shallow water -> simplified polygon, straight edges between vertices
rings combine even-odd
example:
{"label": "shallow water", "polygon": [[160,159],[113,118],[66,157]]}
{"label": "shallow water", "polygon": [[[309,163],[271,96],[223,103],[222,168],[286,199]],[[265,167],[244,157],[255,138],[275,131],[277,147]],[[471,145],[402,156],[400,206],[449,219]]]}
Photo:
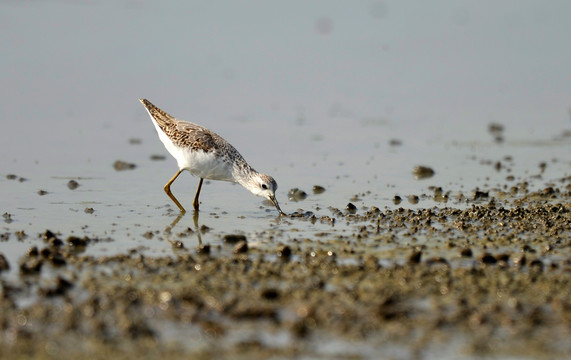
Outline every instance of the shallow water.
{"label": "shallow water", "polygon": [[[541,189],[571,174],[570,68],[571,50],[567,45],[569,3],[543,5],[530,1],[495,4],[492,9],[484,3],[449,6],[449,1],[432,2],[430,8],[392,2],[358,2],[349,7],[342,2],[289,2],[281,4],[255,3],[255,10],[232,2],[215,3],[177,2],[164,5],[148,1],[54,2],[1,2],[0,7],[0,115],[5,129],[0,134],[0,170],[1,212],[10,214],[10,220],[0,224],[3,239],[0,252],[6,256],[13,270],[1,276],[16,280],[19,260],[31,246],[44,244],[39,235],[49,229],[60,232],[63,239],[72,234],[103,240],[86,248],[86,254],[121,254],[135,248],[147,255],[173,255],[171,240],[181,240],[188,249],[198,246],[198,233],[179,237],[188,227],[197,230],[191,213],[183,217],[166,233],[179,212],[161,188],[176,171],[176,164],[163,147],[138,97],[145,97],[174,116],[206,126],[230,141],[257,170],[271,174],[279,184],[277,196],[284,212],[310,211],[319,216],[332,216],[330,208],[343,209],[350,201],[360,210],[374,206],[382,209],[448,207],[464,208],[475,203],[469,200],[475,188],[508,190],[510,186],[527,180],[530,190]],[[203,244],[221,245],[225,234],[244,233],[252,247],[299,241],[317,241],[321,233],[341,234],[354,230],[360,224],[338,221],[334,224],[277,218],[276,211],[238,185],[208,181],[201,193],[201,212],[197,224],[211,229],[199,235]],[[199,180],[185,172],[172,186],[173,193],[189,209]],[[412,171],[416,165],[428,166],[436,172],[432,178],[416,181]],[[287,192],[294,187],[308,192],[308,198],[299,202],[287,199]],[[112,166],[117,159],[137,165],[134,170],[116,171]],[[450,196],[447,202],[434,201],[432,186],[439,187]],[[489,124],[501,124],[505,130],[493,135]],[[323,194],[312,194],[314,184],[326,187]],[[75,179],[80,186],[72,191],[66,184]],[[18,241],[15,232],[24,230],[28,237]],[[408,202],[408,195],[419,195],[419,203]],[[166,160],[151,160],[153,155],[164,155]],[[397,195],[403,199],[398,205],[392,199]]]}

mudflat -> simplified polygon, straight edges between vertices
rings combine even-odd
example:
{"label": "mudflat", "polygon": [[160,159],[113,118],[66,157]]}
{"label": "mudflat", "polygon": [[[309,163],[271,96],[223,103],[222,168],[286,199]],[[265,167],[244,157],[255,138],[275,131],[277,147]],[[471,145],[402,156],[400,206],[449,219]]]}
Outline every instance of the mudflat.
{"label": "mudflat", "polygon": [[[471,206],[381,210],[373,206],[328,209],[332,215],[318,216],[302,209],[276,222],[330,222],[330,229],[310,237],[284,241],[284,231],[265,230],[266,241],[249,242],[245,235],[227,235],[219,245],[202,243],[200,235],[204,228],[168,229],[161,235],[173,245],[173,255],[149,257],[134,249],[123,254],[88,256],[83,251],[98,240],[87,237],[68,236],[51,230],[42,234],[43,246],[30,248],[18,262],[18,281],[0,280],[0,322],[2,329],[1,358],[106,358],[124,358],[166,356],[170,358],[210,358],[214,357],[265,358],[272,356],[367,358],[380,354],[392,358],[476,358],[489,355],[513,358],[562,358],[570,354],[571,329],[571,178],[565,176],[557,183],[535,192],[528,191],[524,182],[503,191],[474,191]],[[337,230],[335,224],[341,222],[357,225]],[[434,189],[434,196],[443,196],[441,189]],[[5,233],[5,239],[18,234]]]}

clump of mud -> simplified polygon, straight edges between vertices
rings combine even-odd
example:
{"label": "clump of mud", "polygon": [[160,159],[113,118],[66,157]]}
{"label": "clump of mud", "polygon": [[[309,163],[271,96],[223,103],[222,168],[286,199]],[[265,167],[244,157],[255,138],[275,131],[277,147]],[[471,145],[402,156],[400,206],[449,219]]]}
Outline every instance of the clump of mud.
{"label": "clump of mud", "polygon": [[126,162],[121,160],[118,160],[114,162],[113,166],[116,171],[118,171],[131,170],[136,168],[136,164]]}

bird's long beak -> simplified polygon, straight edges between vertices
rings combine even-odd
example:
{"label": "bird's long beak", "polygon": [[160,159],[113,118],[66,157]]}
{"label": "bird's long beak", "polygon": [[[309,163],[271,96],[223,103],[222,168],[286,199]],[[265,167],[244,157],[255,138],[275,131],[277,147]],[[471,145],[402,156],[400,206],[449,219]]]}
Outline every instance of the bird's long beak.
{"label": "bird's long beak", "polygon": [[284,216],[288,215],[284,213],[281,209],[275,196],[270,195],[269,198],[269,199],[276,207],[279,212],[280,216]]}

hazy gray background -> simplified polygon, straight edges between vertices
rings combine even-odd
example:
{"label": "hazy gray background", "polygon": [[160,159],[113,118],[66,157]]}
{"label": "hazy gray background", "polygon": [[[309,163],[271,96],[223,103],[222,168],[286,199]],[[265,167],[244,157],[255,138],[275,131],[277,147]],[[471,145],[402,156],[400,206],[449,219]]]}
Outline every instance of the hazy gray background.
{"label": "hazy gray background", "polygon": [[[111,144],[130,134],[106,134],[105,138],[91,135],[105,127],[148,126],[136,98],[145,97],[181,117],[206,123],[220,131],[238,119],[264,122],[268,126],[299,116],[328,127],[340,121],[358,122],[364,118],[385,119],[402,125],[408,131],[447,123],[455,131],[482,129],[491,121],[517,125],[524,131],[543,131],[545,125],[568,121],[571,104],[571,48],[569,44],[571,3],[567,1],[433,1],[424,3],[396,1],[204,1],[113,1],[0,1],[0,116],[5,127],[1,137],[4,163],[8,159],[40,159],[51,163],[49,148],[44,154],[22,148],[22,142],[40,133],[47,142],[90,147],[93,159],[101,143]],[[80,160],[82,154],[60,154],[64,161]],[[275,138],[274,142],[282,146],[287,144]]]}
{"label": "hazy gray background", "polygon": [[[120,225],[146,217],[152,222],[170,201],[161,189],[177,168],[164,149],[138,98],[143,96],[177,117],[205,125],[229,139],[256,169],[272,174],[281,186],[277,194],[285,210],[343,207],[354,194],[371,191],[371,195],[356,205],[392,206],[393,195],[419,194],[434,184],[456,192],[505,181],[506,174],[481,165],[482,160],[496,161],[512,155],[515,179],[538,172],[538,162],[559,159],[544,175],[545,182],[569,174],[569,140],[556,141],[571,124],[571,26],[569,1],[268,1],[0,1],[0,150],[0,172],[28,178],[23,184],[0,178],[4,210],[14,214],[13,230],[32,224],[41,227],[66,224],[72,229],[89,221],[92,227],[120,219]],[[215,183],[202,190],[203,210],[224,209],[233,220],[237,215],[258,216],[260,200],[238,187]],[[296,186],[309,192],[314,183],[325,186],[329,191],[299,204],[286,201],[287,191]],[[190,205],[198,181],[185,174],[172,187],[183,204]],[[433,166],[436,177],[418,183],[410,173],[416,164]],[[492,121],[505,125],[504,143],[495,143],[486,128]],[[138,169],[119,173],[111,167],[115,160],[135,162]],[[69,178],[80,178],[81,187],[72,193],[65,185]],[[150,161],[151,154],[166,154],[167,161]],[[95,207],[94,215],[86,218],[83,208]],[[402,146],[389,146],[390,139],[402,140]],[[141,139],[141,145],[129,145],[130,138]],[[37,196],[38,189],[48,190],[48,196]]]}

